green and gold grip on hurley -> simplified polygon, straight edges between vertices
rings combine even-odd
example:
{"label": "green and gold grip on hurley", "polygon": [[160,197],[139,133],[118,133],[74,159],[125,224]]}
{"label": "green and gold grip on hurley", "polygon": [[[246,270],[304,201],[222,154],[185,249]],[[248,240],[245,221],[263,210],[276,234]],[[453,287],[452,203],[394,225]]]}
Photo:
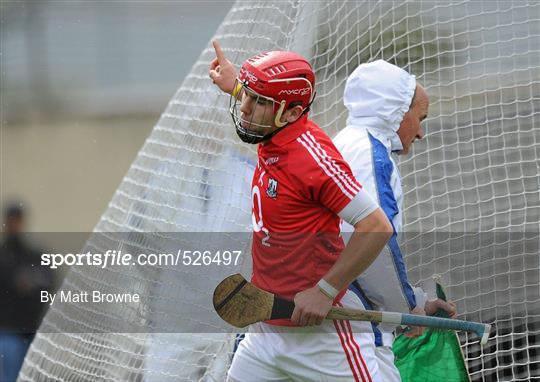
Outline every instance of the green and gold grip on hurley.
{"label": "green and gold grip on hurley", "polygon": [[[235,274],[223,280],[215,289],[213,296],[213,304],[216,311],[222,319],[233,326],[241,328],[257,322],[273,319],[291,318],[294,308],[294,302],[287,300],[258,288],[249,282],[240,274]],[[347,308],[333,307],[325,318],[341,320],[367,321],[400,325],[409,325],[474,332],[480,337],[480,344],[484,345],[488,341],[491,325],[487,324],[429,316],[422,316],[398,313],[348,309]]]}

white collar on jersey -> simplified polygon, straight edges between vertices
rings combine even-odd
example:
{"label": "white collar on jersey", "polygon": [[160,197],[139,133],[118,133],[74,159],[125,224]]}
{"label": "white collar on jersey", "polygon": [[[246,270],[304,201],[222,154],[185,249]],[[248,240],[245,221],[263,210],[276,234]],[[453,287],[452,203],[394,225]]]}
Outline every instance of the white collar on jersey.
{"label": "white collar on jersey", "polygon": [[380,141],[391,151],[397,151],[403,148],[397,132],[404,115],[409,109],[415,91],[416,81],[415,76],[408,73],[404,70],[383,60],[378,60],[373,62],[359,65],[347,79],[344,95],[344,103],[348,110],[349,114],[347,121],[347,125],[364,127],[376,138]]}

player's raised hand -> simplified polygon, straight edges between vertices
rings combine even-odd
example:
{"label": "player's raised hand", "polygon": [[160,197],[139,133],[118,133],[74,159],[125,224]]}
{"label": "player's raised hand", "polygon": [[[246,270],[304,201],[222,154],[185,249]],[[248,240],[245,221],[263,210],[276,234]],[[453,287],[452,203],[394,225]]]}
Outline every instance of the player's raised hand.
{"label": "player's raised hand", "polygon": [[333,300],[323,294],[317,286],[300,292],[294,297],[295,308],[291,317],[291,320],[294,325],[305,326],[320,325],[326,317],[332,306]]}
{"label": "player's raised hand", "polygon": [[211,63],[209,69],[209,76],[218,87],[223,91],[229,94],[233,92],[237,75],[235,67],[225,56],[217,40],[214,40],[212,43],[215,51],[216,57]]}

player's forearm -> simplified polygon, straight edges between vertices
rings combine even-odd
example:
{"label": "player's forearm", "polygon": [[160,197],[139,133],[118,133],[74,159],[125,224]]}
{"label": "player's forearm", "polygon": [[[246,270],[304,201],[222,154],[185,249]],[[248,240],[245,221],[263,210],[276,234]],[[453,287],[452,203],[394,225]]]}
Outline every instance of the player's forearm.
{"label": "player's forearm", "polygon": [[332,286],[338,290],[344,289],[371,265],[389,240],[393,232],[392,227],[383,211],[379,208],[368,216],[355,224],[355,230],[350,239],[346,247],[334,265],[323,278],[327,282]]}

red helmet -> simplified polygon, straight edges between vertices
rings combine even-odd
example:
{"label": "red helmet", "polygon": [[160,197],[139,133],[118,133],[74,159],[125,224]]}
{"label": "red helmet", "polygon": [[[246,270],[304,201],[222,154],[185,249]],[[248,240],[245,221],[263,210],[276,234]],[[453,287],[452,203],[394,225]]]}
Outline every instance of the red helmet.
{"label": "red helmet", "polygon": [[258,54],[246,60],[239,72],[239,80],[250,89],[261,95],[274,99],[276,103],[275,113],[278,109],[285,110],[289,107],[291,102],[301,102],[302,108],[307,108],[310,104],[314,95],[315,77],[311,66],[306,59],[297,53],[286,51],[271,51]]}
{"label": "red helmet", "polygon": [[299,102],[303,109],[302,114],[306,114],[314,97],[314,86],[315,78],[311,66],[306,59],[296,53],[284,51],[272,51],[258,54],[246,60],[240,70],[237,83],[230,99],[230,111],[238,136],[245,142],[255,144],[271,138],[278,130],[269,133],[261,132],[256,132],[247,128],[243,124],[251,125],[260,128],[269,128],[273,126],[266,124],[260,124],[252,120],[244,120],[240,111],[240,105],[243,94],[240,90],[245,90],[250,97],[254,97],[258,100],[262,98],[273,103],[274,116],[273,123],[278,128],[284,128],[289,122],[280,120],[284,112],[293,102]]}

